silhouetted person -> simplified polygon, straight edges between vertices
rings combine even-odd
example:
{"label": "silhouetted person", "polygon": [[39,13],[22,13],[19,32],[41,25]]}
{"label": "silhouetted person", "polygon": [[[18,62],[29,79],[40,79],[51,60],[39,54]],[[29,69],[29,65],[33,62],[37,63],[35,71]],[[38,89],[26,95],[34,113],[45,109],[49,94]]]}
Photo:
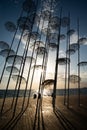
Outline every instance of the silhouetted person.
{"label": "silhouetted person", "polygon": [[37,97],[36,93],[35,95],[34,93],[33,98],[36,99]]}
{"label": "silhouetted person", "polygon": [[41,97],[41,93],[38,93],[38,99],[42,98]]}

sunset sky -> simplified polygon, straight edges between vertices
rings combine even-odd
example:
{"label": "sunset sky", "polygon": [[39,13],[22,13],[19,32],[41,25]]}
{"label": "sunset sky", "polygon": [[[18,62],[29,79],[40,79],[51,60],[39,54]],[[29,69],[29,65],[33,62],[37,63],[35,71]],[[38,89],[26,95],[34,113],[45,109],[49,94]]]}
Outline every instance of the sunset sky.
{"label": "sunset sky", "polygon": [[[76,31],[76,33],[70,37],[71,39],[70,38],[71,43],[76,43],[77,41],[77,20],[79,17],[80,27],[80,38],[83,37],[87,37],[87,19],[86,12],[87,14],[86,0],[60,0],[59,3],[59,8],[62,7],[63,9],[62,17],[66,16],[67,17],[69,12],[70,12],[71,20],[71,29],[75,29]],[[4,26],[7,21],[11,21],[15,23],[16,24],[18,18],[19,18],[21,11],[22,4],[24,0],[0,0],[0,41],[4,41],[8,43],[10,46],[13,36],[14,33],[8,32],[5,28],[5,26]],[[50,78],[53,79],[54,77],[55,64],[56,56],[56,51],[50,50],[49,53],[49,57],[48,62],[46,79]],[[58,88],[64,88],[64,80],[65,70],[65,66],[59,66],[58,81]],[[75,54],[71,55],[71,74],[73,74],[77,75],[77,69],[78,57],[78,53],[76,52]],[[83,66],[85,67],[81,67],[81,79],[82,77],[81,83],[81,87],[87,87],[87,66]],[[80,61],[87,61],[87,45],[81,45],[80,48]],[[59,57],[65,57],[66,55],[66,39],[60,42],[60,48]],[[41,72],[42,71],[38,69],[35,73],[33,87],[36,90],[39,83],[39,80]],[[5,59],[1,56],[0,57],[0,74],[1,74],[4,62]],[[25,41],[23,40],[22,40],[20,48],[18,52],[19,55],[23,54],[21,53],[25,45]],[[15,49],[17,45],[17,41],[19,40],[19,34],[17,34],[15,42],[13,46],[13,49]],[[66,35],[67,31],[67,28],[61,28],[61,33]],[[26,64],[24,76],[27,77],[27,69],[29,65],[30,64]],[[4,84],[4,79],[0,87],[2,89],[6,87],[6,81]],[[15,88],[13,87],[15,83],[12,79],[12,81],[9,87],[10,89]],[[9,73],[7,72],[5,72],[4,76],[6,80],[6,78]],[[71,84],[71,87],[77,87],[77,84]],[[42,63],[41,62],[41,59],[38,59],[38,64]],[[22,84],[22,89],[24,88],[24,84]],[[31,52],[30,51],[29,49],[29,55]]]}

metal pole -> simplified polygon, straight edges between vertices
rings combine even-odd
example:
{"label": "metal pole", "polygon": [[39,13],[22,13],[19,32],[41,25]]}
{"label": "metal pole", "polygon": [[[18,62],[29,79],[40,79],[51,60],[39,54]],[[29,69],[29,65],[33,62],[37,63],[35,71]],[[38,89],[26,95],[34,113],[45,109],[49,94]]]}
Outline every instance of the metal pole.
{"label": "metal pole", "polygon": [[53,99],[52,104],[53,102],[53,108],[55,108],[55,104],[56,94],[57,82],[58,68],[58,62],[59,52],[60,38],[61,24],[62,10],[62,9],[61,7],[60,14],[60,24],[59,29],[58,40],[57,47],[56,60],[55,71],[54,82],[53,95]]}
{"label": "metal pole", "polygon": [[77,26],[78,38],[78,106],[80,106],[80,78],[79,80],[80,76],[80,64],[79,66],[80,60],[80,51],[79,38],[79,18],[77,21]]}
{"label": "metal pole", "polygon": [[[64,105],[66,105],[66,98],[67,94],[66,96],[67,92],[67,63],[66,61],[65,72],[65,83],[64,96]],[[67,36],[66,45],[66,52],[68,49],[68,38]],[[66,54],[66,60],[67,58],[67,52]],[[68,32],[68,28],[67,26],[67,30]]]}
{"label": "metal pole", "polygon": [[[67,95],[68,93],[67,98],[67,108],[69,108],[69,100],[70,92],[69,94],[70,86],[70,63],[69,61],[68,68],[68,86]],[[70,35],[68,38],[68,42],[69,52],[70,50]],[[70,31],[70,22],[68,28]],[[69,60],[70,58],[70,51],[69,53]],[[69,20],[70,18],[70,12],[69,14]]]}

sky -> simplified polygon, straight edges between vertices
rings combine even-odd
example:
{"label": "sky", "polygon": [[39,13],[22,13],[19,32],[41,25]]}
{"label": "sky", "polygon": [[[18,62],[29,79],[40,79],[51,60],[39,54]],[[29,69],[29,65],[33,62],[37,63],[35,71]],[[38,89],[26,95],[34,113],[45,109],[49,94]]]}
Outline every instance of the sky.
{"label": "sky", "polygon": [[86,15],[87,11],[86,4],[87,3],[86,0],[79,0],[81,1],[77,0],[70,0],[72,1],[68,0],[64,1],[65,0],[61,0],[61,2],[60,3],[63,8],[64,12],[67,13],[65,12],[70,12],[71,16],[72,23],[73,21],[75,25],[77,18],[79,18],[80,22],[80,26],[81,34],[84,35],[85,34],[86,36],[87,32],[86,27],[87,19]]}
{"label": "sky", "polygon": [[[62,12],[62,16],[66,16],[67,17],[69,12],[70,12],[71,22],[71,28],[77,30],[77,20],[79,17],[80,29],[80,37],[87,37],[87,30],[86,26],[87,22],[87,18],[86,13],[87,13],[86,0],[60,0],[59,3],[59,9],[61,6],[63,10]],[[16,25],[17,20],[20,15],[21,11],[22,3],[24,0],[0,0],[0,41],[4,41],[8,43],[10,46],[14,33],[8,32],[5,28],[4,24],[8,21],[11,21],[15,23]],[[55,62],[56,52],[54,51],[50,51],[49,53],[49,57],[47,71],[48,72],[46,78],[54,78]],[[64,79],[65,66],[59,66],[58,83],[58,88],[63,88],[64,86]],[[75,54],[71,56],[71,74],[77,74],[77,61],[78,55],[76,52]],[[87,61],[87,56],[86,54],[87,50],[87,46],[85,45],[80,47],[80,52],[81,58],[80,56],[80,61]],[[86,87],[87,85],[86,78],[83,77],[87,77],[87,72],[86,74],[87,66],[86,66],[82,68],[81,69],[81,77],[83,78],[81,86],[84,87]],[[60,49],[60,57],[64,57],[65,55],[65,53],[66,39],[62,41],[61,40]],[[77,33],[75,33],[71,38],[72,43],[75,43],[77,40]],[[18,54],[19,53],[20,55],[24,47],[24,41],[22,41]],[[3,67],[4,59],[1,55],[0,57],[0,65],[2,69]],[[17,42],[19,39],[19,33],[16,37],[15,43],[13,47],[13,49],[16,48]],[[37,74],[38,72],[38,80],[39,82],[40,71],[37,70],[34,79],[36,79],[37,78]],[[63,29],[62,27],[61,32],[64,33],[65,33],[67,29]],[[71,84],[71,87],[75,87],[78,85],[76,84]],[[35,83],[38,81],[34,80],[35,81],[34,85],[34,89],[36,87]],[[3,85],[1,85],[1,88],[3,88]],[[0,74],[2,70],[1,68],[0,72]],[[12,88],[11,85],[12,85],[11,83],[10,88]],[[8,74],[6,71],[6,75]],[[40,62],[39,63],[40,65]],[[22,87],[23,89],[23,86]]]}
{"label": "sky", "polygon": [[[68,13],[66,12],[70,12],[71,20],[71,28],[75,29],[76,31],[77,27],[77,20],[79,17],[79,26],[80,24],[79,28],[80,32],[79,30],[80,37],[87,37],[87,27],[86,29],[87,25],[87,19],[86,12],[87,14],[86,2],[87,4],[86,0],[79,0],[81,1],[77,0],[65,0],[67,1],[61,0],[60,3],[60,4],[63,9],[63,13],[66,14]],[[87,61],[87,54],[86,56],[87,47],[85,44],[84,46],[80,46],[80,61]],[[71,73],[75,73],[76,71],[77,53],[75,56],[75,54],[71,56],[72,60],[71,67]],[[86,77],[87,75],[87,67],[85,66],[86,67],[81,67],[81,76],[84,77]],[[74,44],[74,40],[76,43],[76,34],[75,36],[71,38],[71,40]],[[84,86],[86,87],[87,86],[87,82],[86,82],[85,82],[81,85]],[[86,79],[84,78],[81,80],[83,81],[83,79],[86,81]]]}

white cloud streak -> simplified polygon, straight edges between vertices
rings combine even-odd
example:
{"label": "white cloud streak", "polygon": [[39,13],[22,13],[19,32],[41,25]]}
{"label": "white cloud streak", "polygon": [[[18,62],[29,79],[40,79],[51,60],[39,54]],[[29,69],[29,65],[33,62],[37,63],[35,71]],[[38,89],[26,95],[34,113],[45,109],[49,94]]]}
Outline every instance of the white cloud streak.
{"label": "white cloud streak", "polygon": [[73,34],[70,38],[70,43],[72,44],[73,43],[77,43],[78,39],[78,36],[76,32],[75,34]]}

